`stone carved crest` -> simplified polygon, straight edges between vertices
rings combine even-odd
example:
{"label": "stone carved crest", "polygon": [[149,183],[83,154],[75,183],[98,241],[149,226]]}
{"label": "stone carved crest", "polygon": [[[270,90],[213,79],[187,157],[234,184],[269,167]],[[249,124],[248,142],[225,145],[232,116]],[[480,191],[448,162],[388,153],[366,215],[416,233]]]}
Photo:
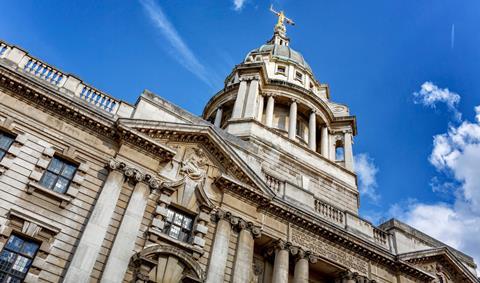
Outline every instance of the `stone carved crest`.
{"label": "stone carved crest", "polygon": [[198,207],[198,201],[202,204],[210,207],[211,204],[205,193],[204,189],[208,166],[208,160],[207,156],[203,150],[199,148],[191,148],[186,151],[184,160],[181,163],[179,173],[182,178],[172,183],[172,187],[174,187],[176,192],[174,196],[178,204],[195,211]]}

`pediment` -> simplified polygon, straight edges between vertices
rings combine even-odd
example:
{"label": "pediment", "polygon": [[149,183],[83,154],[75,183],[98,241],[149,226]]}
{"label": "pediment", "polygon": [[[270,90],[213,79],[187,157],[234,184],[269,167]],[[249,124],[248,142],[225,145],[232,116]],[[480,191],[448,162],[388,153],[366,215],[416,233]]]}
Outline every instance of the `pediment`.
{"label": "pediment", "polygon": [[[176,154],[171,158],[179,163],[181,168],[175,168],[175,173],[168,178],[177,181],[189,182],[189,179],[194,179],[200,163],[204,163],[215,169],[200,169],[214,181],[211,181],[218,186],[244,196],[257,202],[264,203],[273,198],[274,194],[261,177],[256,174],[225,140],[227,134],[219,133],[217,129],[209,125],[196,125],[133,119],[119,119],[118,126],[128,131],[131,139],[141,139],[153,144],[163,145],[161,147]],[[199,194],[198,199],[209,199],[205,194]],[[189,159],[197,159],[192,161],[189,165]]]}
{"label": "pediment", "polygon": [[435,282],[449,283],[458,282],[478,282],[478,280],[452,252],[446,246],[441,248],[437,248],[414,252],[407,253],[399,255],[399,259],[407,262],[429,273],[437,278]]}

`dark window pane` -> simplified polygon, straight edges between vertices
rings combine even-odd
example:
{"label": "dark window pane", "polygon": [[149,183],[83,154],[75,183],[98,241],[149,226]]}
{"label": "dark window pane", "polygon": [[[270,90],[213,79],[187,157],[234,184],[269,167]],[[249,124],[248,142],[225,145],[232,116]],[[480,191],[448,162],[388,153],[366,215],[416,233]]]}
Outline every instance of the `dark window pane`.
{"label": "dark window pane", "polygon": [[180,228],[176,226],[172,225],[170,229],[169,236],[174,237],[172,238],[178,239],[179,237],[180,232]]}
{"label": "dark window pane", "polygon": [[172,222],[174,214],[174,212],[172,210],[168,209],[167,214],[166,220],[169,222]]}
{"label": "dark window pane", "polygon": [[68,180],[62,177],[59,177],[53,189],[53,191],[60,193],[64,193],[68,190],[67,189],[69,182]]}
{"label": "dark window pane", "polygon": [[173,223],[180,226],[182,225],[183,216],[177,213],[176,212]]}
{"label": "dark window pane", "polygon": [[52,189],[54,185],[57,178],[57,175],[54,174],[48,171],[46,171],[42,177],[40,181],[40,184],[45,187],[49,189]]}
{"label": "dark window pane", "polygon": [[21,253],[30,257],[33,257],[38,249],[39,247],[40,246],[36,243],[32,242],[25,242],[22,249]]}
{"label": "dark window pane", "polygon": [[192,223],[192,219],[188,218],[189,217],[184,217],[184,219],[182,227],[188,230],[191,230]]}
{"label": "dark window pane", "polygon": [[9,239],[7,243],[6,248],[15,252],[20,252],[22,246],[24,241],[18,237],[14,235],[12,235]]}
{"label": "dark window pane", "polygon": [[66,164],[63,170],[61,175],[70,180],[72,179],[76,170],[76,167],[72,165]]}
{"label": "dark window pane", "polygon": [[15,253],[9,251],[3,250],[0,254],[0,271],[6,271],[12,267],[15,257]]}
{"label": "dark window pane", "polygon": [[13,142],[13,138],[0,133],[0,149],[6,150],[10,147]]}
{"label": "dark window pane", "polygon": [[51,171],[56,174],[59,174],[63,166],[63,162],[59,160],[60,159],[54,157],[51,162],[48,168],[49,171]]}
{"label": "dark window pane", "polygon": [[39,247],[37,243],[31,241],[15,235],[11,235],[7,243],[4,248],[0,253],[0,282],[22,282],[26,275],[33,261],[33,259]]}
{"label": "dark window pane", "polygon": [[0,161],[6,154],[6,152],[0,149]]}

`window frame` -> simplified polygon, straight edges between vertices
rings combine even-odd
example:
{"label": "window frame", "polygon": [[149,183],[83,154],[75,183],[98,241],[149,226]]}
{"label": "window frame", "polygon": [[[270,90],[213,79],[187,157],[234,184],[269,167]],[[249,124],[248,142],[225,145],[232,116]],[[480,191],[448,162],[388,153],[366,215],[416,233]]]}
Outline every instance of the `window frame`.
{"label": "window frame", "polygon": [[[41,247],[41,243],[38,241],[29,237],[24,236],[16,233],[11,233],[7,241],[4,246],[0,252],[1,256],[4,252],[8,252],[14,254],[13,264],[6,270],[0,270],[0,274],[5,275],[1,282],[4,282],[5,278],[11,277],[9,278],[20,280],[20,282],[23,282],[28,274],[29,271],[32,266],[35,259]],[[28,266],[24,272],[19,272],[14,269],[15,264],[17,264],[17,260],[20,256],[29,260]],[[18,250],[8,247],[9,241],[15,237],[22,240],[22,245]],[[37,246],[32,256],[22,251],[25,246],[25,243],[35,244]],[[21,277],[19,274],[15,274],[15,271],[21,273]]]}
{"label": "window frame", "polygon": [[4,131],[0,131],[0,140],[5,137],[10,139],[9,144],[6,148],[2,148],[0,145],[0,161],[3,160],[8,153],[10,148],[11,148],[14,143],[16,138],[15,136]]}
{"label": "window frame", "polygon": [[[194,225],[196,218],[196,216],[183,210],[177,208],[177,207],[170,206],[166,208],[167,214],[164,219],[164,226],[161,232],[170,238],[185,243],[191,243],[194,235],[193,233],[194,229]],[[175,237],[170,234],[172,226],[180,228],[178,235],[180,236],[176,237]],[[182,216],[182,223],[180,224],[174,223],[176,215]],[[190,224],[188,229],[183,226],[185,219],[190,219]],[[168,212],[173,212],[172,220],[169,220]],[[180,237],[182,232],[187,235],[186,239],[183,239]]]}
{"label": "window frame", "polygon": [[296,80],[303,83],[304,74],[297,70],[295,70],[295,80]]}
{"label": "window frame", "polygon": [[[44,171],[38,183],[40,185],[47,189],[57,193],[65,195],[68,191],[79,169],[78,163],[72,161],[66,158],[57,155],[53,155],[47,167]],[[69,166],[76,167],[69,178],[62,175],[64,170],[68,164]],[[62,163],[59,173],[55,173],[55,171],[52,171],[51,166],[55,160],[57,160]],[[67,180],[67,184],[64,186],[62,191],[55,191],[56,186],[60,179],[64,179]],[[51,186],[47,186],[48,183],[45,183],[45,179],[47,174],[51,174],[55,176],[55,179]]]}
{"label": "window frame", "polygon": [[[280,74],[284,76],[286,76],[287,72],[287,66],[278,64],[276,67],[276,74]],[[280,69],[283,69],[283,71],[280,71]]]}

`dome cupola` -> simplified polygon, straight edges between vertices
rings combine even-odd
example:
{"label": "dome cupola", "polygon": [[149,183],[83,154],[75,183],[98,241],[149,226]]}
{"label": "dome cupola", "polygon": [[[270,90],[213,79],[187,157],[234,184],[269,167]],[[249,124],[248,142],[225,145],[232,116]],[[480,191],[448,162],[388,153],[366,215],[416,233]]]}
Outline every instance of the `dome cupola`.
{"label": "dome cupola", "polygon": [[290,40],[287,36],[285,24],[295,25],[293,21],[285,16],[283,11],[277,12],[271,6],[271,10],[278,18],[272,38],[258,48],[251,50],[240,64],[235,67],[226,79],[224,88],[209,100],[203,112],[203,117],[228,132],[249,141],[267,143],[287,151],[294,149],[300,152],[296,155],[324,159],[353,172],[352,138],[356,133],[355,116],[350,116],[348,107],[331,101],[328,86],[317,81],[311,68],[302,55],[290,47]]}

